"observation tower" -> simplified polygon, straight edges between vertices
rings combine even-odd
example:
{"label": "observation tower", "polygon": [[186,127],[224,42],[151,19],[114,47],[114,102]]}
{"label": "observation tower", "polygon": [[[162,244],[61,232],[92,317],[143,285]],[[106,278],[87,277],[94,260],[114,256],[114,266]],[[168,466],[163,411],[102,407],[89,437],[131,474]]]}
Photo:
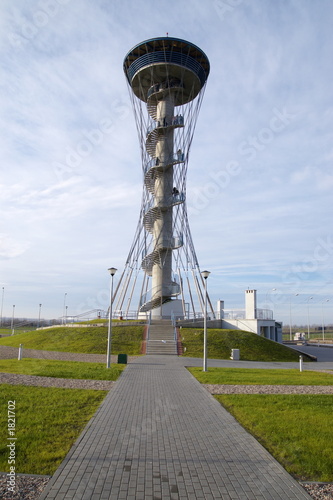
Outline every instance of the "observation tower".
{"label": "observation tower", "polygon": [[136,311],[138,316],[144,313],[150,313],[154,319],[177,317],[187,318],[202,313],[204,309],[204,281],[201,276],[188,222],[186,206],[186,178],[190,147],[210,68],[208,59],[202,50],[190,42],[178,38],[160,37],[147,40],[133,47],[125,57],[123,66],[129,89],[141,148],[143,183],[142,201],[139,221],[133,243],[115,293],[116,303],[115,309],[119,315],[128,316],[130,311]]}

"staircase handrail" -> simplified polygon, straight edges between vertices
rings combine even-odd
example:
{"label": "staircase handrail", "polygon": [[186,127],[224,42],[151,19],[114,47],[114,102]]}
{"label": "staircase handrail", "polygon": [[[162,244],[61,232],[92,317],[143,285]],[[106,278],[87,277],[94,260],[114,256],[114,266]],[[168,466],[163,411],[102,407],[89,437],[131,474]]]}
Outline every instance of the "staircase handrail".
{"label": "staircase handrail", "polygon": [[177,339],[177,334],[176,321],[175,316],[173,310],[171,312],[171,322],[173,327],[174,333],[174,340],[176,343]]}

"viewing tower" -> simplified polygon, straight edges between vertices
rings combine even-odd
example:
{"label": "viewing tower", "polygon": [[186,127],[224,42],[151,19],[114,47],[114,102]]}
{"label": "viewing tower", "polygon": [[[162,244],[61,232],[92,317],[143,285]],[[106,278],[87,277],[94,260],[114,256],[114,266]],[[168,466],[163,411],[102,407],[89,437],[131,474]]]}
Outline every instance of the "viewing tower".
{"label": "viewing tower", "polygon": [[132,246],[116,292],[117,300],[116,309],[126,315],[132,310],[135,296],[139,295],[137,313],[151,312],[153,318],[187,317],[198,309],[203,312],[203,284],[188,224],[186,205],[186,176],[190,146],[210,67],[207,56],[195,45],[184,40],[168,37],[161,37],[144,41],[130,50],[124,60],[124,69],[130,92],[141,148],[143,179],[143,192],[140,219]]}

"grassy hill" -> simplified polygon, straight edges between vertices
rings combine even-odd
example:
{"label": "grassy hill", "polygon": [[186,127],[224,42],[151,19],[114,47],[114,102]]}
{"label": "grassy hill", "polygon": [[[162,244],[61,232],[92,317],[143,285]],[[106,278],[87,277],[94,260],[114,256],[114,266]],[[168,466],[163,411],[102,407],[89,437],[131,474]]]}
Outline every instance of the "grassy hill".
{"label": "grassy hill", "polygon": [[[13,336],[0,338],[0,345],[18,347],[21,343],[26,348],[54,351],[85,353],[105,354],[107,349],[107,327],[95,327],[67,327],[53,328],[23,333],[18,333]],[[253,333],[239,330],[208,329],[208,358],[230,359],[231,349],[236,348],[240,349],[241,360],[258,361],[299,361],[299,354],[290,348],[259,336]],[[112,354],[125,353],[129,355],[139,355],[141,350],[144,328],[143,326],[117,326],[112,328]],[[203,329],[189,328],[180,329],[184,352],[184,356],[193,357],[203,357]]]}
{"label": "grassy hill", "polygon": [[[207,329],[208,358],[223,359],[230,359],[231,349],[240,349],[240,359],[251,361],[292,361],[297,362],[299,359],[299,354],[292,349],[284,345],[272,341],[253,333],[240,330]],[[190,357],[203,357],[203,338],[204,334],[203,329],[197,328],[182,328],[180,331],[182,340],[183,348],[186,348],[184,355]]]}
{"label": "grassy hill", "polygon": [[[66,352],[84,353],[105,354],[107,349],[107,327],[60,327],[23,333],[8,337],[0,338],[0,345],[18,347],[22,343],[25,348]],[[129,355],[140,355],[144,328],[143,326],[129,326],[123,327],[119,326],[112,328],[112,338],[111,349],[113,354],[125,353]]]}

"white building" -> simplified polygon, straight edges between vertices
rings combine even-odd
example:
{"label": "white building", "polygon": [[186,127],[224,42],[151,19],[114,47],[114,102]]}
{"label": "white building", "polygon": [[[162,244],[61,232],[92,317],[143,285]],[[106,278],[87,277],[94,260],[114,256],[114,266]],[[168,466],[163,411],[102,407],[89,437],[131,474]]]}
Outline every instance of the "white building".
{"label": "white building", "polygon": [[217,311],[216,318],[222,322],[220,328],[227,329],[237,329],[252,332],[274,341],[282,343],[282,323],[274,320],[273,315],[273,311],[266,309],[257,309],[257,290],[245,290],[245,309],[229,310],[224,308],[224,301],[219,300],[217,303]]}
{"label": "white building", "polygon": [[[275,321],[273,317],[273,311],[268,309],[261,309],[257,308],[257,290],[245,290],[245,309],[225,309],[223,300],[218,300],[217,307],[214,320],[208,312],[209,317],[207,323],[208,328],[232,329],[248,331],[264,337],[271,340],[282,343],[282,322]],[[184,326],[203,327],[203,318],[198,319],[181,321],[178,323]]]}

